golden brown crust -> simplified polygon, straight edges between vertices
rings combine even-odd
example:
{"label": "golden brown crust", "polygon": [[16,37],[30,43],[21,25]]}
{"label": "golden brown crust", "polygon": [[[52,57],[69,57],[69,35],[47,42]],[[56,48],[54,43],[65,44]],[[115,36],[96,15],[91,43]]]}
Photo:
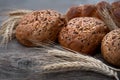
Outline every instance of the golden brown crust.
{"label": "golden brown crust", "polygon": [[101,19],[101,18],[98,11],[99,8],[103,8],[105,5],[109,7],[110,7],[110,4],[108,2],[102,1],[96,4],[97,5],[91,4],[87,4],[78,6],[72,7],[67,11],[66,16],[68,21],[71,19],[78,17],[95,17],[99,19]]}
{"label": "golden brown crust", "polygon": [[46,42],[48,41],[46,40],[55,41],[59,32],[61,28],[64,24],[64,22],[61,17],[62,15],[59,13],[53,10],[43,10],[39,11],[35,11],[24,16],[21,20],[19,24],[16,29],[16,37],[20,43],[24,44],[22,45],[31,46],[36,46],[36,44],[34,44],[35,42],[38,43],[47,41]]}
{"label": "golden brown crust", "polygon": [[101,9],[106,7],[107,8],[111,8],[111,6],[108,2],[104,1],[100,1],[102,2],[98,2],[96,5],[97,8]]}
{"label": "golden brown crust", "polygon": [[73,18],[81,16],[82,12],[82,10],[81,12],[82,8],[78,6],[74,6],[70,8],[69,9],[66,14],[66,17],[67,21],[71,20]]}
{"label": "golden brown crust", "polygon": [[102,54],[105,60],[112,64],[120,67],[120,29],[115,29],[117,30],[114,30],[109,33],[103,38],[101,48]]}
{"label": "golden brown crust", "polygon": [[82,13],[81,17],[91,17],[94,12],[96,9],[95,5],[86,4],[86,5],[81,6],[82,8]]}
{"label": "golden brown crust", "polygon": [[115,17],[115,18],[120,24],[120,8],[118,8],[114,10],[113,13]]}
{"label": "golden brown crust", "polygon": [[[106,8],[110,10],[111,8],[111,6],[108,2],[104,1],[100,1],[102,2],[98,2],[96,5],[96,9],[97,7],[96,11],[98,15],[98,16],[102,21],[102,18],[99,12],[99,11],[103,11],[104,8]],[[103,19],[103,21],[104,21],[104,20]]]}
{"label": "golden brown crust", "polygon": [[83,5],[72,7],[67,11],[66,16],[66,17],[68,21],[74,18],[79,17],[94,17],[98,16],[96,13],[96,9],[95,5],[90,4],[86,4],[84,5]]}
{"label": "golden brown crust", "polygon": [[69,48],[76,51],[81,52],[85,54],[89,54],[89,55],[94,53],[95,51],[95,50],[101,42],[101,41],[104,36],[108,31],[108,29],[102,21],[96,18],[88,17],[80,17],[82,18],[77,18],[71,19],[68,23],[66,27],[62,28],[62,29],[59,36],[59,41],[62,46]]}
{"label": "golden brown crust", "polygon": [[117,2],[114,2],[111,4],[113,9],[114,10],[118,8],[120,8],[120,1],[115,1]]}
{"label": "golden brown crust", "polygon": [[112,11],[114,16],[115,22],[118,27],[120,27],[120,1],[115,1],[117,2],[113,2],[112,5]]}

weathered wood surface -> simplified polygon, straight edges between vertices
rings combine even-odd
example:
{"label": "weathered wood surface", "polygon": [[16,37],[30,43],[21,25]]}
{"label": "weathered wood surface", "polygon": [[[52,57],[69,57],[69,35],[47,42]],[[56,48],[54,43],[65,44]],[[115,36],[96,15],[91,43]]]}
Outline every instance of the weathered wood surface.
{"label": "weathered wood surface", "polygon": [[[57,59],[55,59],[46,54],[46,52],[45,51],[41,49],[42,50],[38,50],[27,48],[22,46],[15,40],[9,44],[7,49],[1,48],[0,49],[0,80],[114,80],[116,79],[106,76],[105,76],[101,74],[89,71],[80,71],[82,70],[77,71],[73,71],[57,73],[49,74],[41,74],[41,70],[40,66],[46,64],[47,64],[47,62],[51,63],[56,61],[60,61]],[[33,10],[40,9],[46,9],[51,8],[49,9],[54,9],[61,12],[66,12],[66,11],[70,6],[82,4],[91,3],[95,3],[102,0],[68,0],[70,1],[64,0],[60,0],[56,1],[52,0],[10,0],[12,1],[6,0],[0,0],[0,11],[7,9],[15,9],[19,8],[26,9],[35,9]],[[96,57],[102,60],[101,55],[97,54]],[[116,0],[105,0],[108,1],[118,1]],[[0,22],[3,17],[0,16]],[[120,78],[120,73],[119,76]]]}
{"label": "weathered wood surface", "polygon": [[[0,48],[0,80],[113,80],[115,79],[101,74],[89,71],[80,71],[82,70],[76,71],[72,71],[56,73],[48,74],[50,73],[44,74],[42,74],[41,71],[41,66],[46,64],[56,62],[61,60],[54,58],[48,54],[47,54],[45,50],[41,48],[40,50],[31,48],[27,48],[21,45],[15,40],[11,42],[6,49],[2,48]],[[95,56],[102,60],[101,56],[99,54]]]}

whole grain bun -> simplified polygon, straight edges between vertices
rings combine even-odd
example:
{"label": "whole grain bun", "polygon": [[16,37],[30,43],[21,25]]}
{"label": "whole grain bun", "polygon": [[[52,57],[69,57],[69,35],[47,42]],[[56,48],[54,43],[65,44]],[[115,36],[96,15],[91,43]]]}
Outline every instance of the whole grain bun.
{"label": "whole grain bun", "polygon": [[95,17],[100,18],[96,10],[97,9],[95,5],[89,4],[84,4],[86,5],[74,6],[70,8],[69,9],[66,14],[66,17],[67,21],[68,21],[74,18],[79,17]]}
{"label": "whole grain bun", "polygon": [[99,12],[99,9],[104,9],[105,7],[109,8],[109,9],[111,13],[112,18],[118,27],[120,27],[120,1],[113,2],[112,4],[109,3],[105,1],[101,1],[101,2],[96,3],[98,4],[87,4],[78,6],[74,6],[68,9],[68,11],[66,13],[66,20],[68,21],[74,18],[79,17],[95,17],[104,21],[102,18],[102,17]]}
{"label": "whole grain bun", "polygon": [[120,8],[120,1],[115,1],[117,2],[113,2],[112,5],[113,10],[118,9],[116,8]]}
{"label": "whole grain bun", "polygon": [[103,56],[105,60],[112,64],[117,66],[120,67],[120,29],[116,29],[110,32],[103,38],[101,47],[101,51]]}
{"label": "whole grain bun", "polygon": [[79,17],[81,18],[76,18],[72,19],[68,22],[67,26],[62,28],[62,30],[60,32],[59,37],[59,41],[61,45],[67,48],[69,48],[76,51],[81,52],[84,54],[90,54],[88,55],[95,53],[96,48],[99,46],[102,40],[102,39],[109,30],[108,29],[106,25],[100,20],[96,18],[90,17]]}
{"label": "whole grain bun", "polygon": [[96,4],[88,4],[77,6],[72,7],[67,11],[66,16],[66,20],[68,21],[74,18],[79,17],[95,17],[99,19],[101,19],[101,16],[99,14],[98,9],[102,7],[104,7],[104,5],[110,6],[110,4],[108,2],[102,1]]}
{"label": "whole grain bun", "polygon": [[[111,8],[112,9],[111,5],[107,2],[105,1],[100,1],[102,2],[98,2],[96,5],[97,11],[100,9],[108,8],[109,10]],[[98,14],[99,14],[99,13],[98,12]]]}
{"label": "whole grain bun", "polygon": [[65,21],[62,17],[62,16],[59,12],[52,10],[42,10],[38,11],[34,11],[25,15],[21,20],[18,25],[16,29],[16,37],[18,41],[22,44],[26,46],[36,46],[35,42],[36,43],[38,43],[50,41],[55,41],[61,28],[62,28],[65,23]]}
{"label": "whole grain bun", "polygon": [[115,1],[117,2],[113,2],[112,5],[112,12],[114,16],[115,21],[114,21],[119,28],[120,28],[120,1]]}

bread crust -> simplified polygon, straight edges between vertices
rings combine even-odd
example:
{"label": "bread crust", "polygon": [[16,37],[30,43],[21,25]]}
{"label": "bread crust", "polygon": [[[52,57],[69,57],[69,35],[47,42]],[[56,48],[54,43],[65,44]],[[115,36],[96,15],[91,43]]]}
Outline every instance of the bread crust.
{"label": "bread crust", "polygon": [[96,48],[99,46],[102,40],[102,39],[109,30],[108,29],[106,25],[100,20],[96,18],[90,17],[80,17],[82,18],[77,18],[71,19],[68,23],[66,27],[62,28],[62,30],[60,32],[59,37],[59,41],[62,46],[69,48],[76,51],[81,52],[85,54],[90,54],[88,55],[95,53]]}
{"label": "bread crust", "polygon": [[109,63],[117,66],[120,67],[120,55],[119,57],[120,51],[120,29],[115,29],[117,30],[114,30],[110,32],[103,38],[101,47],[101,51],[103,56],[105,60],[109,62]]}
{"label": "bread crust", "polygon": [[79,17],[98,17],[99,19],[98,13],[97,15],[96,9],[97,9],[95,5],[90,4],[86,4],[84,5],[76,6],[72,7],[67,11],[66,15],[67,21],[68,21],[74,18]]}
{"label": "bread crust", "polygon": [[16,37],[19,42],[26,46],[36,46],[35,42],[36,43],[51,41],[55,41],[57,37],[60,30],[63,26],[65,24],[64,21],[61,16],[62,16],[61,14],[53,10],[43,10],[39,11],[34,11],[24,16],[21,20],[19,24],[16,29]]}

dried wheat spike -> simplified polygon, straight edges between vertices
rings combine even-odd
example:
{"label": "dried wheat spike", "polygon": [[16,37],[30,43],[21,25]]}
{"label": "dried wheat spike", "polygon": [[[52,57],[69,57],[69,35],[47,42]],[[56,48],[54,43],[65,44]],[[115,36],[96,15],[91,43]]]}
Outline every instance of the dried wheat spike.
{"label": "dried wheat spike", "polygon": [[120,71],[120,69],[117,69],[109,66],[105,64],[101,61],[95,58],[85,55],[83,55],[77,52],[73,51],[71,52],[66,50],[52,49],[53,50],[48,50],[48,53],[52,55],[53,56],[58,57],[62,59],[64,59],[70,61],[81,61],[88,62],[92,62],[103,65],[110,68],[111,69],[115,70],[116,71]]}
{"label": "dried wheat spike", "polygon": [[11,37],[15,35],[13,34],[15,31],[15,29],[18,24],[20,19],[26,14],[32,12],[32,10],[14,10],[16,11],[12,11],[5,13],[10,17],[8,19],[4,21],[1,25],[0,31],[0,35],[3,36],[2,40],[0,42],[1,45],[5,47],[6,47],[8,43],[8,42],[13,38]]}
{"label": "dried wheat spike", "polygon": [[1,36],[3,37],[1,41],[0,42],[1,45],[5,47],[6,47],[8,43],[12,38],[14,30],[16,27],[16,26],[21,18],[23,17],[20,16],[16,16],[12,17],[8,19],[1,24],[0,33]]}
{"label": "dried wheat spike", "polygon": [[10,16],[22,16],[33,11],[34,10],[29,10],[21,9],[17,9],[19,10],[9,11],[8,14]]}
{"label": "dried wheat spike", "polygon": [[92,63],[88,62],[84,62],[77,61],[73,62],[66,62],[56,63],[50,64],[43,66],[42,65],[43,73],[47,73],[62,72],[66,71],[79,70],[93,71],[96,72],[101,73],[108,76],[114,77],[117,79],[115,80],[119,80],[117,73],[117,72],[111,69],[106,66],[91,62]]}
{"label": "dried wheat spike", "polygon": [[112,13],[111,15],[109,9],[105,7],[104,9],[98,9],[98,11],[102,19],[106,24],[110,30],[113,30],[118,28],[118,27],[115,23],[112,17]]}
{"label": "dried wheat spike", "polygon": [[[46,43],[42,43],[40,42],[38,43],[32,40],[29,40],[39,46],[41,46],[45,48],[48,53],[52,56],[59,58],[66,61],[78,61],[91,62],[100,64],[110,68],[111,69],[115,70],[116,71],[120,71],[120,69],[117,69],[112,67],[105,64],[101,61],[93,57],[81,54],[73,50],[66,48],[64,48],[58,45],[55,45],[55,43],[48,40],[48,42]],[[37,48],[35,49],[39,49],[41,48]]]}

